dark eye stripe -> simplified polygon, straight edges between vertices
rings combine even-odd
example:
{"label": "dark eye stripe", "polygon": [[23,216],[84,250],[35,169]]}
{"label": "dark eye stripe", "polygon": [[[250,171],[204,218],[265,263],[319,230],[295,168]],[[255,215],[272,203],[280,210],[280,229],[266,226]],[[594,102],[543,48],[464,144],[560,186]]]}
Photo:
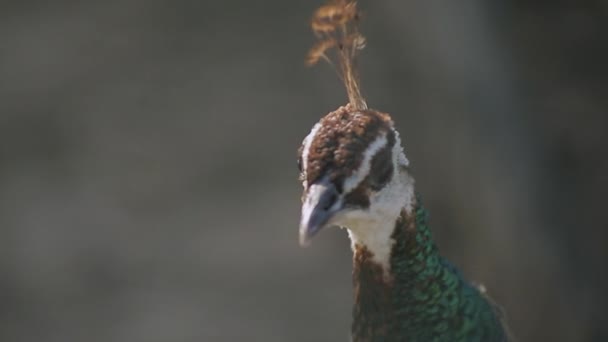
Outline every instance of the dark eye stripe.
{"label": "dark eye stripe", "polygon": [[368,191],[366,187],[363,182],[356,188],[347,194],[344,199],[344,203],[345,207],[350,208],[368,208],[370,204]]}
{"label": "dark eye stripe", "polygon": [[393,173],[392,152],[392,146],[387,145],[375,155],[372,159],[371,163],[370,172],[367,178],[368,183],[371,189],[375,191],[379,191],[391,178]]}

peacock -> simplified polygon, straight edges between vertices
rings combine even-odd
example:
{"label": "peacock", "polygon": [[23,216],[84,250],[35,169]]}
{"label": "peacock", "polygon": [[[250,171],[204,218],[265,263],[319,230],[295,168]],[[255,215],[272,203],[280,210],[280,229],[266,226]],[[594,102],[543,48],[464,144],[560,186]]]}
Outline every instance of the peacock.
{"label": "peacock", "polygon": [[365,38],[359,33],[358,24],[360,15],[355,2],[348,0],[334,0],[319,8],[313,16],[311,26],[319,41],[309,52],[307,64],[311,65],[321,60],[328,61],[336,68],[346,87],[349,103],[319,119],[298,149],[298,163],[303,189],[299,238],[302,245],[308,244],[311,238],[325,227],[338,226],[347,229],[353,253],[354,302],[351,335],[353,341],[447,341],[451,342],[466,341],[494,342],[508,340],[501,312],[487,296],[482,288],[467,282],[456,268],[440,255],[429,230],[428,216],[421,199],[415,190],[415,183],[410,171],[410,164],[404,153],[399,135],[389,114],[369,108],[361,93],[356,64],[357,53],[365,46]]}

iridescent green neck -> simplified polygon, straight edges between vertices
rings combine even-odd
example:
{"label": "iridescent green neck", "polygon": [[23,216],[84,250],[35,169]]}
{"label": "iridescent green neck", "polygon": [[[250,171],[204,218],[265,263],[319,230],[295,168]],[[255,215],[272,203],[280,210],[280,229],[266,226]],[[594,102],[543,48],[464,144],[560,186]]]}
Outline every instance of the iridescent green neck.
{"label": "iridescent green neck", "polygon": [[355,297],[352,332],[353,341],[486,341],[505,341],[503,330],[495,309],[476,288],[464,281],[460,273],[439,255],[427,225],[427,213],[418,200],[411,213],[403,210],[396,222],[392,237],[395,241],[390,258],[390,271],[385,273],[381,266],[373,261],[372,254],[363,246],[355,246],[353,278]]}

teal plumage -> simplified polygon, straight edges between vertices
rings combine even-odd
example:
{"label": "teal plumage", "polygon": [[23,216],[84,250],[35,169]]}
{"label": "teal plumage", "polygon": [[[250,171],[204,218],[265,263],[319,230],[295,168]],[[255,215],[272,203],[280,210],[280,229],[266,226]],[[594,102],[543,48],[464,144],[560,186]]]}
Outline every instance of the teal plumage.
{"label": "teal plumage", "polygon": [[465,281],[459,271],[439,255],[437,248],[431,237],[427,222],[427,212],[418,199],[412,213],[408,214],[404,209],[397,221],[392,237],[395,242],[390,258],[390,275],[383,274],[382,268],[371,260],[371,254],[362,246],[355,246],[354,267],[355,304],[353,311],[352,337],[354,341],[418,341],[422,342],[433,341],[457,342],[462,341],[506,341],[506,334],[501,321],[499,311],[480,290]]}

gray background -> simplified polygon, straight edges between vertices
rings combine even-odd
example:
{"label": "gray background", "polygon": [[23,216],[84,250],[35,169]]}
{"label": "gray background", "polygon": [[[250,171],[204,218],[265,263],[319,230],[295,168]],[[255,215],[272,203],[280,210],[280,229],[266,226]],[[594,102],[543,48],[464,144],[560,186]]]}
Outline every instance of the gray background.
{"label": "gray background", "polygon": [[[347,341],[349,331],[351,299],[351,255],[345,231],[326,230],[305,250],[296,245],[300,189],[295,162],[296,148],[318,118],[347,101],[342,86],[328,65],[305,69],[303,59],[313,39],[306,22],[320,1],[201,1],[169,0],[1,2],[0,9],[0,341]],[[607,193],[608,5],[606,1],[534,1],[370,0],[360,3],[366,14],[363,29],[369,41],[361,61],[364,92],[371,107],[391,113],[400,131],[421,192],[431,213],[431,225],[440,248],[472,280],[482,282],[505,309],[518,341],[608,341],[606,314]]]}

